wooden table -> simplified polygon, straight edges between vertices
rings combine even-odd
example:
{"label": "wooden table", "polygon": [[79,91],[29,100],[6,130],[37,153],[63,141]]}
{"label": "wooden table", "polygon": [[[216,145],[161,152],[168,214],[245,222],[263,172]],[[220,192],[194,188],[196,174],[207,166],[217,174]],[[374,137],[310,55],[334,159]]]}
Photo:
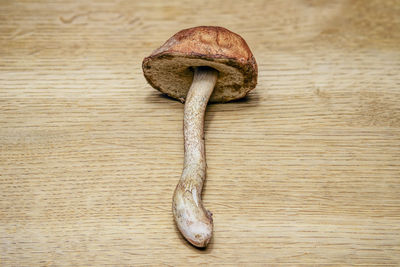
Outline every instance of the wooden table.
{"label": "wooden table", "polygon": [[[366,265],[393,266],[400,263],[400,1],[395,1],[175,1],[22,1],[2,0],[0,7],[0,266],[173,266],[202,264],[244,266],[267,265]],[[183,157],[182,125],[183,105],[161,95],[146,83],[141,70],[141,60],[177,31],[197,25],[220,25],[240,34],[246,39],[258,62],[259,80],[257,88],[244,101],[210,105],[206,117],[206,138],[208,165],[208,176],[203,195],[205,206],[214,213],[215,237],[206,250],[195,249],[182,238],[174,225],[171,210],[171,197],[181,172]]]}

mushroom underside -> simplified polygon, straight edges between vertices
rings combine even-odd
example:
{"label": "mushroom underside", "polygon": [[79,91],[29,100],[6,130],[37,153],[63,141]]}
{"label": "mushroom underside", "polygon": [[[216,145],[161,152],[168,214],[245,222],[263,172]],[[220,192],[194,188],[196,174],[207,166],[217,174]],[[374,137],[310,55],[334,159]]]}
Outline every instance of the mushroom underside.
{"label": "mushroom underside", "polygon": [[149,83],[155,88],[161,92],[171,97],[184,101],[193,79],[193,67],[200,66],[209,66],[219,71],[218,79],[213,92],[210,98],[210,102],[225,102],[244,97],[254,86],[251,79],[245,79],[247,73],[244,73],[243,70],[229,64],[229,59],[213,59],[212,61],[200,58],[191,58],[180,56],[161,56],[155,59],[145,60],[143,67],[144,74]]}

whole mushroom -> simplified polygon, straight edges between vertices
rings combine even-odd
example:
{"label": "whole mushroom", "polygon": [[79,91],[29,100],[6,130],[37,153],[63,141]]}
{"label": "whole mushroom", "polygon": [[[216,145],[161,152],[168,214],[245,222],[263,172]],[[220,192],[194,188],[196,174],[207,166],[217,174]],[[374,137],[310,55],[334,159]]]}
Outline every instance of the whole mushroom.
{"label": "whole mushroom", "polygon": [[256,61],[244,39],[238,35],[222,27],[208,26],[201,26],[179,31],[148,57],[143,60],[142,66],[145,77],[151,86],[170,97],[175,98],[185,103],[184,112],[184,162],[183,171],[179,182],[174,192],[172,208],[175,221],[180,231],[187,240],[196,247],[206,247],[212,237],[213,225],[212,213],[204,208],[201,197],[202,188],[206,175],[206,162],[204,140],[204,116],[206,108],[208,102],[226,102],[244,97],[256,86],[258,73]]}

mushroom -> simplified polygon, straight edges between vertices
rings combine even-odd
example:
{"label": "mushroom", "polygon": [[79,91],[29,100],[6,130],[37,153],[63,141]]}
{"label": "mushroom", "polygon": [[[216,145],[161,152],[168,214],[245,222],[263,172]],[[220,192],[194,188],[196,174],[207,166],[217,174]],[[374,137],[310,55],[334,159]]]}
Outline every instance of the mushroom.
{"label": "mushroom", "polygon": [[213,225],[212,213],[204,208],[201,197],[202,189],[206,176],[206,162],[204,140],[204,118],[207,102],[226,102],[245,97],[257,84],[257,64],[248,46],[242,37],[222,27],[208,26],[201,26],[183,30],[174,35],[148,57],[143,60],[142,66],[145,78],[152,87],[169,96],[185,103],[184,110],[184,164],[181,178],[174,192],[172,208],[175,221],[178,228],[184,237],[193,245],[197,247],[206,247],[212,237]]}

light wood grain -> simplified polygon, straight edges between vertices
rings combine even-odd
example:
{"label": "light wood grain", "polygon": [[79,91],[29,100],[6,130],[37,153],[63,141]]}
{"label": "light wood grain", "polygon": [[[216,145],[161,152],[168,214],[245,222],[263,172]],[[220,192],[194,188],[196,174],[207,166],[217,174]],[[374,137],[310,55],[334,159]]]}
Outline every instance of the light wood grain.
{"label": "light wood grain", "polygon": [[[399,266],[400,260],[400,1],[394,1],[150,1],[22,1],[2,0],[0,7],[0,265],[5,266],[175,266],[196,264],[249,266],[262,265],[360,265]],[[206,117],[206,136],[208,175],[204,195],[205,206],[214,213],[215,236],[207,250],[197,250],[183,240],[173,223],[171,208],[172,193],[179,179],[183,161],[182,121],[183,105],[160,95],[146,83],[141,70],[141,60],[178,30],[198,25],[220,25],[240,34],[247,40],[259,64],[259,84],[245,101],[210,105]]]}

